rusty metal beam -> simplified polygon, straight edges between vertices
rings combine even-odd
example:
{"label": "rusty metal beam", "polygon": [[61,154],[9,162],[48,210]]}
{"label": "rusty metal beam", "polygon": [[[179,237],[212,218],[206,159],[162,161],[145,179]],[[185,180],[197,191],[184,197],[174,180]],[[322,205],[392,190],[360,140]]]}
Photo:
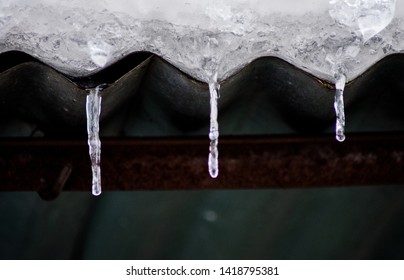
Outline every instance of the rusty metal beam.
{"label": "rusty metal beam", "polygon": [[[400,184],[404,183],[404,135],[376,136],[350,136],[345,143],[337,143],[331,136],[303,138],[299,137],[248,138],[242,139],[225,138],[220,140],[220,174],[218,179],[210,179],[207,169],[208,139],[135,139],[117,140],[103,139],[102,144],[102,180],[103,190],[180,190],[205,189],[300,188],[313,187]],[[44,197],[50,197],[62,189],[66,190],[91,191],[91,172],[86,141],[20,140],[0,140],[0,191],[40,191]]]}

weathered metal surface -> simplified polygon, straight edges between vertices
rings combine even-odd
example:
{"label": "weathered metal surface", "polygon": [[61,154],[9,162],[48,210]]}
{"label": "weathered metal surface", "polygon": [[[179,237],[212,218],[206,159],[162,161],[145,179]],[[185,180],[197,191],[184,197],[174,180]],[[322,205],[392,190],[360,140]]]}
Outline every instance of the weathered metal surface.
{"label": "weathered metal surface", "polygon": [[[82,128],[85,124],[85,89],[106,83],[107,87],[103,92],[103,103],[102,118],[109,116],[134,96],[141,96],[142,106],[156,107],[165,112],[169,119],[184,130],[190,129],[195,123],[206,122],[209,112],[209,95],[207,85],[192,78],[162,59],[149,53],[136,53],[129,56],[99,72],[87,77],[68,77],[26,55],[13,52],[0,55],[0,103],[1,115],[27,118],[57,132],[59,127]],[[229,78],[221,82],[221,97],[219,101],[219,108],[221,113],[236,105],[238,100],[257,92],[270,96],[269,100],[281,114],[297,131],[320,131],[334,119],[333,100],[334,93],[333,86],[312,76],[288,63],[276,57],[262,57],[252,62]],[[400,81],[404,68],[404,56],[397,54],[385,58],[373,66],[365,73],[347,85],[345,96],[345,104],[348,111],[360,99],[375,92],[401,92],[404,88]],[[401,98],[398,93],[396,98]]]}
{"label": "weathered metal surface", "polygon": [[103,109],[101,119],[109,116],[123,105],[136,93],[148,66],[150,55],[139,54],[140,58],[126,60],[126,64],[130,64],[131,68],[122,64],[114,66],[119,68],[129,70],[121,75],[114,74],[115,68],[109,69],[112,73],[107,74],[101,72],[89,77],[83,77],[79,79],[68,77],[37,61],[29,59],[25,56],[20,57],[13,53],[12,58],[21,63],[14,65],[10,61],[4,60],[11,67],[0,72],[0,117],[15,117],[26,118],[50,130],[54,134],[65,130],[69,131],[78,127],[82,128],[86,122],[85,103],[87,92],[83,84],[90,88],[99,84],[108,83],[106,89],[102,91],[103,101]]}
{"label": "weathered metal surface", "polygon": [[[351,136],[346,143],[338,143],[331,137],[297,138],[266,138],[222,139],[220,145],[220,176],[215,180],[210,178],[207,169],[207,141],[198,139],[174,140],[151,139],[147,140],[103,140],[102,145],[102,180],[103,190],[183,190],[206,189],[301,188],[314,187],[400,184],[404,183],[404,136]],[[39,191],[43,192],[60,189],[69,190],[91,191],[91,177],[90,162],[85,141],[1,140],[0,145],[0,189],[4,191]]]}

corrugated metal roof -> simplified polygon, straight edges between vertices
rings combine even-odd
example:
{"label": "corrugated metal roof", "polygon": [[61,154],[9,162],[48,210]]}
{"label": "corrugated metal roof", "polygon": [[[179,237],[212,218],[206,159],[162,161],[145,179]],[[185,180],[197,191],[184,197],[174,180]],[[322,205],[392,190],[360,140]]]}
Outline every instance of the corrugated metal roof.
{"label": "corrugated metal roof", "polygon": [[[135,53],[91,76],[85,77],[69,77],[23,53],[11,52],[0,55],[0,105],[2,117],[13,117],[26,119],[38,124],[47,131],[59,131],[61,127],[67,131],[82,129],[85,124],[85,103],[86,89],[102,84],[107,84],[102,92],[103,97],[102,120],[114,115],[131,101],[134,109],[156,113],[156,118],[163,118],[166,125],[176,127],[178,132],[194,131],[209,122],[209,94],[207,84],[200,82],[185,74],[161,58],[149,53]],[[267,117],[265,110],[272,109],[278,112],[274,115],[297,132],[320,132],[332,126],[335,112],[333,108],[334,90],[333,86],[277,58],[271,57],[263,57],[254,61],[229,78],[221,82],[221,96],[219,100],[219,116],[225,120],[227,114],[234,115],[248,111],[244,118],[249,118],[253,114]],[[345,92],[345,106],[348,112],[353,112],[369,99],[377,95],[395,102],[400,100],[404,89],[401,80],[404,66],[403,55],[396,54],[385,58],[359,77],[347,85]],[[385,114],[398,114],[390,110],[396,106],[391,104],[386,106]],[[347,115],[348,129],[350,116]],[[263,106],[262,102],[267,102],[267,107]],[[154,131],[150,136],[157,136]],[[393,101],[389,96],[395,96]],[[233,133],[228,129],[227,134]],[[162,136],[166,135],[163,129]]]}

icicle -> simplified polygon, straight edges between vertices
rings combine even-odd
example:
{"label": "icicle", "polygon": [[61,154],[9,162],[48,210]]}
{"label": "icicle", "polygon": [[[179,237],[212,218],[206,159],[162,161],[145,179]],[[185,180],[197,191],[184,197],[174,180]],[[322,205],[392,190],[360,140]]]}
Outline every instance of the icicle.
{"label": "icicle", "polygon": [[217,178],[219,174],[218,147],[219,127],[217,118],[218,116],[218,110],[217,101],[219,97],[219,92],[220,86],[217,81],[217,73],[215,73],[209,82],[210,100],[210,131],[209,136],[210,140],[209,157],[208,164],[210,176],[213,178]]}
{"label": "icicle", "polygon": [[346,80],[346,78],[344,74],[336,74],[335,77],[336,77],[336,81],[335,85],[336,89],[335,96],[334,106],[336,114],[336,138],[339,142],[343,142],[345,139],[345,120],[344,101],[344,97],[343,97]]}
{"label": "icicle", "polygon": [[101,172],[100,168],[101,144],[99,137],[99,118],[101,110],[101,103],[102,97],[99,95],[100,91],[100,86],[98,86],[94,89],[91,89],[89,94],[87,95],[86,102],[87,124],[88,139],[89,153],[92,165],[92,194],[96,196],[101,195]]}

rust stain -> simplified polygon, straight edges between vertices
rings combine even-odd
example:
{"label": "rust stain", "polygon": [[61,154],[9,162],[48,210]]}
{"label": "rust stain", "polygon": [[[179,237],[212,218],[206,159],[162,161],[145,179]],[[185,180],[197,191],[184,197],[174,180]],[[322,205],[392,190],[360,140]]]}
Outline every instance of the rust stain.
{"label": "rust stain", "polygon": [[[306,138],[300,137],[222,138],[220,148],[220,174],[217,180],[209,178],[207,164],[206,139],[103,140],[102,174],[103,190],[179,190],[202,189],[287,188],[404,184],[403,160],[404,152],[404,136],[353,136],[345,143],[336,143],[331,136]],[[0,173],[1,191],[38,191],[41,186],[35,182],[55,182],[66,162],[72,165],[74,170],[67,181],[64,190],[91,191],[91,170],[86,141],[61,141],[25,140],[16,142],[0,140],[0,161],[2,168]]]}

